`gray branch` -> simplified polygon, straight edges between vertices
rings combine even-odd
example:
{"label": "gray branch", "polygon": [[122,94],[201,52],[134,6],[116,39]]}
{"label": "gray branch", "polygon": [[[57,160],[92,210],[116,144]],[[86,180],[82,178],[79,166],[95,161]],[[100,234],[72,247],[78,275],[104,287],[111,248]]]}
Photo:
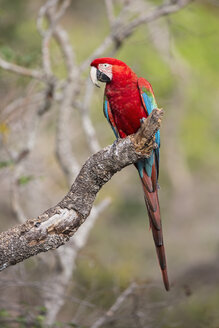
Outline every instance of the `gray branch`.
{"label": "gray branch", "polygon": [[0,56],[0,68],[4,69],[5,70],[13,72],[17,74],[25,76],[39,80],[44,81],[45,79],[44,73],[35,69],[29,69],[25,67],[20,66],[13,63],[8,62],[2,58]]}
{"label": "gray branch", "polygon": [[109,323],[110,319],[112,319],[114,315],[118,310],[124,302],[134,291],[137,287],[137,284],[134,282],[128,286],[128,288],[123,291],[116,300],[115,302],[105,314],[99,318],[92,324],[91,328],[98,328],[102,326],[103,326],[103,324]]}
{"label": "gray branch", "polygon": [[24,260],[39,253],[47,251],[51,249],[55,249],[64,244],[70,239],[89,215],[97,194],[104,184],[108,182],[114,174],[129,165],[134,163],[138,160],[150,156],[152,150],[156,147],[154,135],[159,128],[163,111],[158,109],[154,109],[151,115],[144,121],[136,134],[123,139],[119,139],[109,146],[101,150],[92,156],[86,161],[72,186],[66,196],[55,206],[49,209],[37,218],[29,219],[23,224],[18,226],[13,227],[7,231],[0,234],[0,271],[8,267]]}

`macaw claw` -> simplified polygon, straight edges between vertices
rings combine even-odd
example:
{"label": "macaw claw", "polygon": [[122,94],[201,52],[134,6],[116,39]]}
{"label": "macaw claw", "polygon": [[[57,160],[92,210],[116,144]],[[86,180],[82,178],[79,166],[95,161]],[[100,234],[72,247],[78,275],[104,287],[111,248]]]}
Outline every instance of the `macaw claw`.
{"label": "macaw claw", "polygon": [[145,117],[144,117],[140,119],[140,123],[143,124],[146,119]]}

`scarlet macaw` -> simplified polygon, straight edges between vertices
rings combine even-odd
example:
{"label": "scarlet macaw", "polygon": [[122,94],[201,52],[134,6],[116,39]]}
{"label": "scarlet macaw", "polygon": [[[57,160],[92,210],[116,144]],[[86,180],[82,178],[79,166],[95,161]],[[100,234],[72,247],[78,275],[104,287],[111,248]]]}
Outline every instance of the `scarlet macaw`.
{"label": "scarlet macaw", "polygon": [[[107,58],[99,58],[92,61],[90,75],[94,84],[99,87],[98,81],[106,83],[104,98],[104,103],[103,107],[105,116],[110,124],[116,137],[124,138],[128,135],[135,133],[139,129],[142,119],[147,117],[157,105],[152,87],[146,79],[142,78],[138,78],[136,74],[123,62],[117,59]],[[160,138],[160,132],[158,131],[155,136],[155,138],[158,148],[152,151],[150,158],[138,161],[135,165],[138,170],[142,183],[145,201],[148,213],[151,228],[164,283],[166,290],[169,290],[169,285],[162,229],[158,195],[159,156]]]}

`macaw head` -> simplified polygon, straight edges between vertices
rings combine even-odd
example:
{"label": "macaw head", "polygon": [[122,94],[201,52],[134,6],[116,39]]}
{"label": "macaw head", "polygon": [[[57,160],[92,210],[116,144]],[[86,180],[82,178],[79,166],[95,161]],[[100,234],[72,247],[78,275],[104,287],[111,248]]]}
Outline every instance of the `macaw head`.
{"label": "macaw head", "polygon": [[98,81],[108,83],[114,82],[120,80],[126,79],[130,76],[134,74],[135,76],[135,73],[123,62],[117,59],[108,57],[104,57],[106,58],[99,58],[92,61],[90,65],[91,67],[90,74],[92,82],[98,87],[99,87]]}

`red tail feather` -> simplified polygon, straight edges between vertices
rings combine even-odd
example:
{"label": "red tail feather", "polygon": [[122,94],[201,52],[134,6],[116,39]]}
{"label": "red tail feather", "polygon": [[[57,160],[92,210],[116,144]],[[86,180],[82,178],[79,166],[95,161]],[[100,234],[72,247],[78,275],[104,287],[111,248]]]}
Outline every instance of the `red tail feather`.
{"label": "red tail feather", "polygon": [[144,192],[145,200],[146,205],[149,217],[150,224],[154,241],[159,262],[162,274],[164,285],[167,291],[169,288],[169,282],[168,278],[166,261],[164,244],[163,241],[163,237],[161,220],[159,203],[158,196],[156,177],[155,175],[156,173],[154,168],[155,164],[154,163],[152,171],[152,178],[148,177],[144,169],[143,172],[143,178],[141,179]]}

